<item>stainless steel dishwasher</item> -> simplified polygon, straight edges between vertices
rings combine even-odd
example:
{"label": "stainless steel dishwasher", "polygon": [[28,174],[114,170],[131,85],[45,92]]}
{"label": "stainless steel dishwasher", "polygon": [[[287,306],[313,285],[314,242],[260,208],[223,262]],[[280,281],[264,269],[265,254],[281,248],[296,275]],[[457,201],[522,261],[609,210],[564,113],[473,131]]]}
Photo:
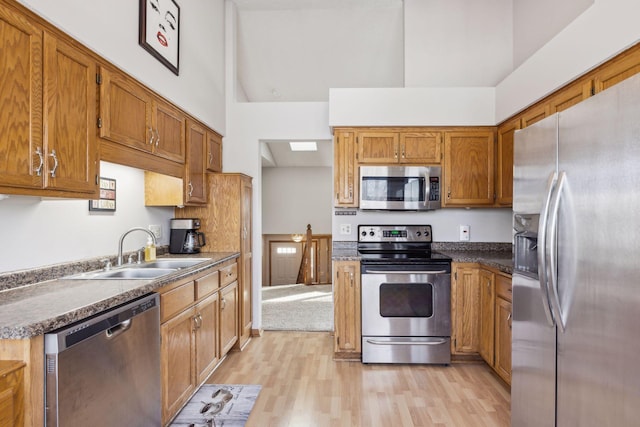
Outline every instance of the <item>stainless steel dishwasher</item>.
{"label": "stainless steel dishwasher", "polygon": [[122,305],[118,307],[45,335],[46,379],[45,414],[47,427],[90,426],[145,426],[161,426],[160,346],[159,296],[152,294]]}

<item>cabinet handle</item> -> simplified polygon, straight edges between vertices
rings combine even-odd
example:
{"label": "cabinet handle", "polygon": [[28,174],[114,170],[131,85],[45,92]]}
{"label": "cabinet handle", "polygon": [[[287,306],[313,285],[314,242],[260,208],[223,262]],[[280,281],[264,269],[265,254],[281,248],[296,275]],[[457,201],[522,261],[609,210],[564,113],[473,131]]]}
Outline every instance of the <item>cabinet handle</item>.
{"label": "cabinet handle", "polygon": [[155,130],[156,138],[155,142],[155,146],[158,147],[160,140],[160,135],[158,130],[156,128]]}
{"label": "cabinet handle", "polygon": [[353,272],[350,272],[350,287],[353,288],[354,286],[354,276]]}
{"label": "cabinet handle", "polygon": [[226,306],[226,299],[223,297],[221,301],[221,309],[224,310]]}
{"label": "cabinet handle", "polygon": [[448,187],[447,198],[450,199],[451,197],[451,192],[450,187]]}
{"label": "cabinet handle", "polygon": [[57,175],[55,175],[58,165],[59,165],[57,157],[55,150],[52,150],[51,154],[49,156],[53,158],[54,162],[54,165],[51,171],[50,172],[52,178],[53,178]]}
{"label": "cabinet handle", "polygon": [[353,185],[351,182],[349,185],[349,199],[352,200],[353,198]]}
{"label": "cabinet handle", "polygon": [[194,188],[191,182],[189,182],[188,185],[189,189],[188,196],[191,197],[193,192],[193,188]]}
{"label": "cabinet handle", "polygon": [[152,127],[149,127],[149,136],[150,134],[149,140],[149,144],[152,145],[154,144],[154,131]]}
{"label": "cabinet handle", "polygon": [[208,154],[208,159],[209,159],[208,161],[210,166],[212,165],[213,157],[212,151],[209,151]]}
{"label": "cabinet handle", "polygon": [[37,176],[41,176],[42,170],[44,163],[43,153],[42,152],[40,147],[37,147],[35,154],[37,154],[39,158],[39,165],[36,169],[35,171]]}
{"label": "cabinet handle", "polygon": [[507,320],[509,324],[509,328],[511,329],[512,325],[511,319],[512,321],[512,313],[509,313],[507,319]]}

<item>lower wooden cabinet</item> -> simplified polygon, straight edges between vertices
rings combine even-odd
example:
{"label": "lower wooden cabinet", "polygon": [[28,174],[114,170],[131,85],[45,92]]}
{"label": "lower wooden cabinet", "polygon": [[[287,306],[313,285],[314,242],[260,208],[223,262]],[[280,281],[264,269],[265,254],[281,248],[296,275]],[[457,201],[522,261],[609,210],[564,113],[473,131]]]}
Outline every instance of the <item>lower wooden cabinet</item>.
{"label": "lower wooden cabinet", "polygon": [[333,266],[334,310],[334,354],[335,358],[356,359],[361,357],[361,320],[360,261],[334,261]]}
{"label": "lower wooden cabinet", "polygon": [[478,355],[480,348],[480,289],[478,277],[478,269],[477,264],[457,263],[453,263],[452,268],[451,309],[452,325],[452,346],[451,351],[452,355]]}
{"label": "lower wooden cabinet", "polygon": [[24,395],[23,372],[24,362],[20,361],[0,361],[0,427],[22,427],[24,424]]}
{"label": "lower wooden cabinet", "polygon": [[495,358],[493,367],[497,374],[506,382],[510,385],[511,379],[511,362],[512,340],[511,332],[512,312],[511,283],[511,278],[504,275],[497,275],[496,280],[495,321]]}
{"label": "lower wooden cabinet", "polygon": [[478,273],[479,280],[480,294],[480,346],[479,351],[480,355],[489,365],[493,365],[494,361],[494,326],[495,322],[494,313],[495,310],[494,273],[488,270],[480,269]]}
{"label": "lower wooden cabinet", "polygon": [[184,281],[171,284],[159,290],[161,313],[161,367],[162,389],[162,421],[165,426],[177,413],[201,384],[206,380],[237,340],[238,302],[237,261],[224,263],[218,269]]}

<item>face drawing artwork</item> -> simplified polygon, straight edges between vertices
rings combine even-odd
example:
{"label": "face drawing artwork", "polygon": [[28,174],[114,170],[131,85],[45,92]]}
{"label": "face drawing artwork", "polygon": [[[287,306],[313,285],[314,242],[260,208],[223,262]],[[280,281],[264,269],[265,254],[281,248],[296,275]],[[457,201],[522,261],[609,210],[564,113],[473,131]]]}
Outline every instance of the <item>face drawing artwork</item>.
{"label": "face drawing artwork", "polygon": [[148,0],[147,7],[148,7],[147,16],[146,39],[150,46],[160,53],[172,63],[177,63],[177,56],[178,50],[176,45],[178,42],[177,32],[178,28],[178,22],[177,9],[174,3],[170,0]]}

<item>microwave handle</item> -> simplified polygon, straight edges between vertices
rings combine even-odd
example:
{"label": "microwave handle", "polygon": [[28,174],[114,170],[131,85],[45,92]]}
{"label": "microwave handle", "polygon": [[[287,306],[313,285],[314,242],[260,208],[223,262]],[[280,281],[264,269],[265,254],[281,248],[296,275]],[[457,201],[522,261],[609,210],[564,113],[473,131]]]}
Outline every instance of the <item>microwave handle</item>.
{"label": "microwave handle", "polygon": [[424,178],[424,206],[427,206],[429,202],[430,195],[430,191],[429,178],[428,173],[425,173]]}

